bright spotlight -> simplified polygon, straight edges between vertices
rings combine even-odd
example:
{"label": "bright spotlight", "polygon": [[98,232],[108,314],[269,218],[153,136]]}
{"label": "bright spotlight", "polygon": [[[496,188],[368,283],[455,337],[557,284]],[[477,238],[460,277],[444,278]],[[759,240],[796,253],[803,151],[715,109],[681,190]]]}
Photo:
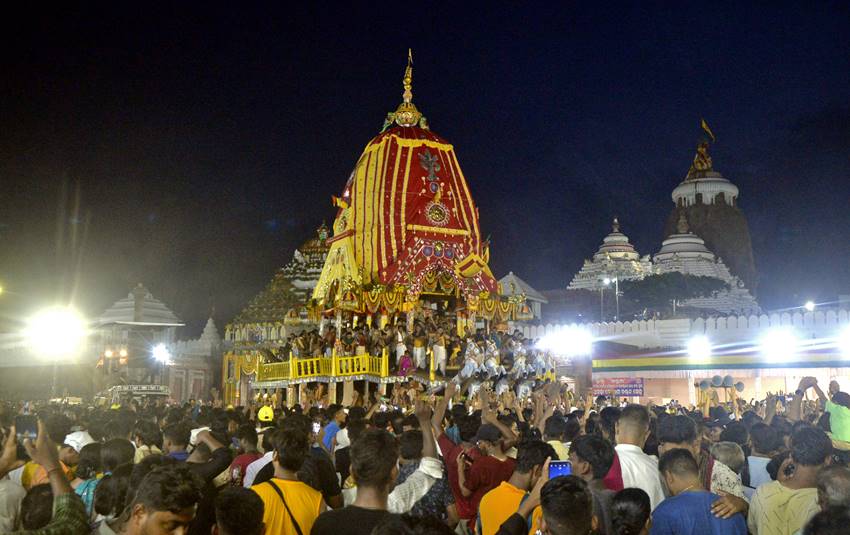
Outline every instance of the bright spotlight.
{"label": "bright spotlight", "polygon": [[813,301],[809,300],[804,305],[804,307],[807,311],[812,312],[816,309],[816,305]]}
{"label": "bright spotlight", "polygon": [[611,278],[605,277],[603,280],[603,284],[607,286],[610,285],[612,281]]}
{"label": "bright spotlight", "polygon": [[767,332],[760,342],[760,348],[762,355],[768,359],[775,361],[785,361],[789,360],[795,355],[798,343],[797,337],[791,330],[785,329],[778,329]]}
{"label": "bright spotlight", "polygon": [[152,348],[152,355],[154,359],[158,362],[162,364],[169,364],[171,360],[171,355],[167,347],[162,342]]}
{"label": "bright spotlight", "polygon": [[119,351],[119,356],[123,358],[127,357],[128,355],[127,349],[123,348]]}
{"label": "bright spotlight", "polygon": [[708,360],[712,353],[712,347],[708,338],[702,334],[694,337],[688,342],[687,349],[688,355],[691,360],[700,362]]}
{"label": "bright spotlight", "polygon": [[538,348],[549,351],[557,355],[570,356],[581,356],[591,354],[593,339],[591,333],[584,329],[577,327],[571,327],[551,333],[543,337],[538,344]]}
{"label": "bright spotlight", "polygon": [[844,331],[840,333],[837,339],[837,347],[841,354],[844,359],[850,359],[850,326],[844,330]]}
{"label": "bright spotlight", "polygon": [[40,312],[28,320],[24,335],[31,350],[39,355],[53,358],[73,356],[80,348],[87,334],[85,322],[81,316],[73,309],[69,307],[53,307]]}
{"label": "bright spotlight", "polygon": [[110,349],[107,349],[104,354],[105,357],[107,358],[111,358],[114,356],[114,352]]}

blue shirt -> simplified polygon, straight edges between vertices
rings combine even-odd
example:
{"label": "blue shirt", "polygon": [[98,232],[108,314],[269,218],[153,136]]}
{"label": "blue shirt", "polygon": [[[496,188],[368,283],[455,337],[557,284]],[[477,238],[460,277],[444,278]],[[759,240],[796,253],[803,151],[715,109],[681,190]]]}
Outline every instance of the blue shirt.
{"label": "blue shirt", "polygon": [[165,456],[170,457],[180,462],[185,462],[190,455],[187,451],[179,451],[175,452],[170,452]]}
{"label": "blue shirt", "polygon": [[326,450],[331,451],[332,441],[336,434],[339,432],[340,428],[336,421],[332,420],[324,429],[323,445],[328,449]]}
{"label": "blue shirt", "polygon": [[666,499],[656,507],[652,514],[652,524],[650,535],[747,535],[747,528],[745,518],[739,513],[728,519],[721,519],[714,516],[711,512],[711,505],[721,497],[711,492],[696,491],[683,493]]}

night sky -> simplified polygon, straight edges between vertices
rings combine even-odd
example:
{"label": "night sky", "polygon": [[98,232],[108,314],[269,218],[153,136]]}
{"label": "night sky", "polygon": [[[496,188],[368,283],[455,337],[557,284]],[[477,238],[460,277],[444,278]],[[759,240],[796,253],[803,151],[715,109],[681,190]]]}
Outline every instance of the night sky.
{"label": "night sky", "polygon": [[715,168],[740,187],[740,204],[749,221],[761,283],[758,297],[765,308],[793,306],[808,298],[829,302],[850,289],[850,3],[798,4],[615,3],[607,8],[584,2],[549,8],[434,6],[425,3],[406,11],[401,2],[346,12],[325,3],[298,11],[287,5],[153,7],[145,3],[87,4],[74,10],[8,14],[0,42],[0,283],[8,290],[0,298],[4,329],[36,308],[67,298],[93,317],[140,281],[189,323],[189,334],[197,333],[213,307],[220,328],[238,312],[323,220],[332,221],[331,195],[339,194],[360,152],[401,99],[401,82],[408,46],[414,50],[414,100],[435,132],[452,142],[480,210],[483,235],[492,234],[491,266],[498,277],[511,269],[540,290],[564,287],[608,231],[614,214],[642,254],[657,252],[664,222],[672,206],[670,193],[688,171],[704,116],[718,138],[712,152]]}

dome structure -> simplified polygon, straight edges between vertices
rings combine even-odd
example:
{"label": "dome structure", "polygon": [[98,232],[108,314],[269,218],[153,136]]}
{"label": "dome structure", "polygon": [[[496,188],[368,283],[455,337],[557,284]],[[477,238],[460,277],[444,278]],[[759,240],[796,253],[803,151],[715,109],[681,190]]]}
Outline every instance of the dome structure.
{"label": "dome structure", "polygon": [[452,144],[430,130],[426,120],[412,102],[412,64],[409,60],[403,82],[403,102],[395,112],[388,114],[383,130],[365,146],[340,196],[333,199],[337,210],[328,256],[313,295],[314,300],[325,309],[332,308],[342,300],[349,309],[357,306],[347,298],[362,290],[382,293],[385,297],[380,305],[395,309],[397,300],[412,302],[423,292],[461,296],[467,300],[498,293],[498,284],[488,266],[488,244],[481,239],[478,211]]}
{"label": "dome structure", "polygon": [[677,226],[677,231],[662,242],[662,247],[653,258],[655,274],[678,272],[686,275],[712,277],[724,281],[729,288],[713,296],[698,298],[685,301],[682,305],[724,313],[754,313],[759,311],[759,306],[742,281],[733,275],[723,261],[710,250],[703,239],[691,232],[685,214],[681,211]]}
{"label": "dome structure", "polygon": [[604,279],[617,277],[622,280],[635,279],[640,279],[651,273],[651,263],[648,256],[642,258],[633,245],[629,242],[629,238],[621,232],[618,218],[615,217],[612,224],[612,232],[607,235],[591,260],[585,260],[581,270],[577,273],[569,284],[568,289],[598,289],[604,285]]}
{"label": "dome structure", "polygon": [[154,297],[140,282],[125,298],[118,301],[101,314],[97,321],[97,326],[102,326],[114,324],[160,327],[181,327],[185,324],[162,302]]}

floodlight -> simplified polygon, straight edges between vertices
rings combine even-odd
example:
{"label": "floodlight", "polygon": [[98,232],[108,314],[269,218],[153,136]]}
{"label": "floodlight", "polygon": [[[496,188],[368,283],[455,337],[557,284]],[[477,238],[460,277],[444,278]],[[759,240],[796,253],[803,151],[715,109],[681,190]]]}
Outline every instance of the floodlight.
{"label": "floodlight", "polygon": [[786,361],[791,359],[795,354],[799,342],[797,337],[794,332],[789,329],[776,329],[767,332],[760,342],[760,349],[763,356],[768,359],[774,361]]}
{"label": "floodlight", "polygon": [[712,347],[708,338],[703,335],[697,335],[690,339],[687,345],[687,350],[689,358],[693,361],[701,362],[709,359],[712,353]]}
{"label": "floodlight", "polygon": [[55,358],[72,356],[78,351],[87,334],[85,322],[78,312],[72,308],[59,306],[46,309],[41,311],[28,320],[24,335],[31,350],[41,356]]}
{"label": "floodlight", "polygon": [[167,347],[162,342],[152,348],[152,355],[155,360],[160,363],[165,364],[170,363],[171,355]]}
{"label": "floodlight", "polygon": [[538,344],[539,348],[550,351],[557,355],[570,356],[576,356],[589,355],[592,351],[593,338],[590,332],[580,327],[570,327],[553,332],[543,337]]}
{"label": "floodlight", "polygon": [[804,305],[804,307],[807,311],[812,312],[816,309],[816,305],[813,301],[809,300]]}
{"label": "floodlight", "polygon": [[119,356],[123,358],[127,357],[128,353],[126,348],[122,348],[119,352]]}
{"label": "floodlight", "polygon": [[111,358],[114,356],[114,352],[110,349],[108,349],[104,352],[104,356],[107,358]]}

